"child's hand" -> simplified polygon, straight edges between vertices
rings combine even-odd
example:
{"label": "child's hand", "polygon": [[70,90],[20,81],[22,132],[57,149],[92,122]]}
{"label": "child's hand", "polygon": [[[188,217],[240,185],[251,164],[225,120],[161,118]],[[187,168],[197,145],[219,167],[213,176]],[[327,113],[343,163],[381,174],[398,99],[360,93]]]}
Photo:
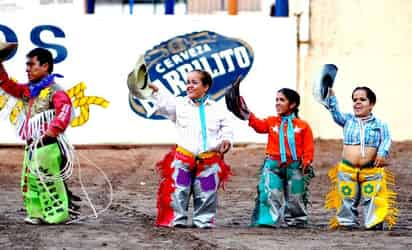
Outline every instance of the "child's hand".
{"label": "child's hand", "polygon": [[152,89],[153,91],[154,92],[158,92],[159,88],[155,85],[151,83],[148,83],[148,87]]}
{"label": "child's hand", "polygon": [[374,166],[377,167],[383,167],[385,163],[385,158],[380,156],[377,156],[374,162]]}
{"label": "child's hand", "polygon": [[226,140],[223,140],[219,147],[219,152],[222,154],[224,154],[229,151],[229,150],[231,146],[231,145],[230,141]]}

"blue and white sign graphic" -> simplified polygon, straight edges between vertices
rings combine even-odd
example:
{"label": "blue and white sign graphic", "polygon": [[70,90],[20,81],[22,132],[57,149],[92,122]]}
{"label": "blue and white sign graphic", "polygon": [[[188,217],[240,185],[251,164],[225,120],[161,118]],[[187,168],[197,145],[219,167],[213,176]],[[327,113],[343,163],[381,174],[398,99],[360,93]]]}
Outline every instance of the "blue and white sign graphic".
{"label": "blue and white sign graphic", "polygon": [[[144,57],[144,61],[149,79],[153,84],[162,85],[175,96],[186,96],[185,83],[187,73],[195,69],[200,69],[208,71],[213,76],[213,84],[209,94],[213,100],[218,100],[223,97],[226,89],[238,78],[243,79],[249,72],[253,64],[254,57],[252,47],[245,42],[239,39],[226,37],[211,31],[201,31],[175,37],[164,42],[145,52]],[[164,117],[158,115],[152,111],[153,106],[153,102],[149,100],[142,100],[132,95],[129,95],[130,106],[134,112],[143,117],[150,119],[164,119]]]}

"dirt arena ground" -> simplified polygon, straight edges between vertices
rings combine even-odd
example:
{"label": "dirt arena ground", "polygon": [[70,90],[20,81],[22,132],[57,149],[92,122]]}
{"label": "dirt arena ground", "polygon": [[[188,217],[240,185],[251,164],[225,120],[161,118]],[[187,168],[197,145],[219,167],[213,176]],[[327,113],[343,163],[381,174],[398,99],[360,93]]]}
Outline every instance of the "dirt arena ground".
{"label": "dirt arena ground", "polygon": [[[96,219],[91,218],[71,225],[41,226],[25,225],[23,221],[25,215],[19,190],[22,148],[0,147],[0,249],[290,249],[412,249],[412,199],[410,193],[412,186],[411,174],[412,142],[394,142],[390,167],[397,177],[398,207],[400,211],[399,223],[390,231],[381,232],[358,230],[344,230],[332,231],[327,228],[328,221],[332,214],[323,208],[324,197],[330,187],[326,174],[328,169],[340,159],[341,141],[317,141],[316,143],[316,157],[314,163],[317,175],[311,184],[312,198],[313,205],[310,209],[310,225],[305,229],[273,228],[248,228],[254,203],[255,189],[258,179],[258,169],[263,159],[264,151],[263,145],[236,146],[227,156],[227,161],[232,167],[235,174],[227,185],[225,191],[221,191],[217,218],[218,228],[210,230],[203,230],[191,228],[179,229],[157,228],[153,226],[155,215],[155,194],[157,190],[158,178],[154,168],[155,162],[170,149],[163,146],[92,148],[78,147],[77,152],[81,163],[82,179],[89,195],[98,210],[105,208],[109,201],[109,186],[102,175],[94,166],[100,167],[108,176],[113,187],[113,202],[109,208]],[[80,195],[79,175],[76,171],[69,183],[73,190]],[[93,214],[84,199],[82,206],[83,214]]]}

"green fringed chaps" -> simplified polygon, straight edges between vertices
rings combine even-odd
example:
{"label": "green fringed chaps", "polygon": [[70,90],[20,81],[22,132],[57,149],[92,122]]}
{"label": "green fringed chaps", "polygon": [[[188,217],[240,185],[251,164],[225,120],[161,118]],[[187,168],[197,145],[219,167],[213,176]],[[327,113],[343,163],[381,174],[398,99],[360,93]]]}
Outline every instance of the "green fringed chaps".
{"label": "green fringed chaps", "polygon": [[68,203],[68,198],[64,183],[61,178],[55,178],[51,181],[49,180],[43,181],[30,172],[29,166],[35,167],[34,160],[37,159],[39,170],[45,175],[50,177],[53,176],[55,177],[60,175],[60,168],[62,161],[62,156],[57,142],[49,145],[37,148],[31,156],[26,147],[23,164],[23,168],[21,182],[21,188],[23,196],[24,205],[28,215],[32,218],[39,218],[46,223],[57,224],[69,220]]}

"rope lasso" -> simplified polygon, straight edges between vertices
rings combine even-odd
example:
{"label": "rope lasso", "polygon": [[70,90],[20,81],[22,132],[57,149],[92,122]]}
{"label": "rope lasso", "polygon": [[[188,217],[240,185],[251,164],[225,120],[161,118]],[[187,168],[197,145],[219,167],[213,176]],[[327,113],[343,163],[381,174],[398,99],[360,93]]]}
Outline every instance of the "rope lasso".
{"label": "rope lasso", "polygon": [[73,162],[75,158],[74,152],[74,148],[68,143],[67,138],[63,135],[59,135],[57,138],[57,142],[58,142],[67,160],[63,168],[61,168],[59,175],[48,175],[42,172],[39,165],[38,155],[36,154],[38,146],[43,146],[43,137],[39,137],[34,140],[28,147],[28,153],[31,157],[30,158],[31,164],[29,164],[29,168],[31,173],[35,176],[44,181],[66,180],[70,178],[73,172]]}
{"label": "rope lasso", "polygon": [[113,188],[109,178],[107,176],[104,171],[100,168],[92,161],[85,156],[83,156],[80,152],[79,155],[84,159],[85,159],[95,167],[96,169],[100,171],[107,182],[109,186],[110,197],[109,202],[106,206],[106,207],[99,211],[96,211],[86,191],[83,183],[81,177],[81,169],[79,160],[76,158],[79,168],[78,166],[79,172],[79,180],[83,193],[85,193],[86,198],[88,201],[93,211],[93,215],[88,215],[77,218],[77,219],[66,222],[66,224],[71,224],[88,218],[94,215],[94,216],[97,220],[99,214],[101,214],[107,210],[112,204],[113,198]]}
{"label": "rope lasso", "polygon": [[49,189],[46,184],[46,182],[60,180],[66,180],[72,176],[75,163],[78,167],[79,182],[82,190],[85,196],[89,206],[92,210],[93,214],[80,217],[76,219],[67,221],[66,224],[71,224],[88,218],[92,216],[97,219],[99,214],[101,214],[107,210],[111,206],[113,199],[113,188],[110,180],[102,169],[98,167],[95,163],[86,157],[79,153],[81,157],[91,163],[95,168],[101,172],[104,178],[108,182],[110,192],[109,197],[109,202],[106,207],[99,211],[97,211],[89,196],[83,183],[81,171],[81,165],[79,159],[76,157],[74,147],[68,142],[67,138],[63,135],[59,135],[57,138],[57,142],[59,143],[61,149],[67,160],[64,166],[61,170],[59,175],[48,175],[44,173],[40,170],[38,155],[34,152],[36,152],[39,145],[42,146],[42,141],[43,137],[36,138],[28,147],[28,153],[33,164],[29,164],[29,168],[31,173],[38,178],[45,189],[52,199],[55,199],[50,193]]}

